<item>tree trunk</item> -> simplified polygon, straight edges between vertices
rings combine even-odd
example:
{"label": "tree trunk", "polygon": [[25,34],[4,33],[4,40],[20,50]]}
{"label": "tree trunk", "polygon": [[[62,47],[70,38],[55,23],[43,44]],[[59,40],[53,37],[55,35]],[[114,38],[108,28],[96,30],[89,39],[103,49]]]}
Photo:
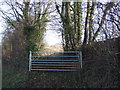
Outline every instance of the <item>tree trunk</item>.
{"label": "tree trunk", "polygon": [[87,12],[85,22],[85,27],[84,38],[83,45],[86,44],[87,44],[88,38],[88,32],[89,20],[90,8],[90,0],[88,0],[87,5]]}
{"label": "tree trunk", "polygon": [[78,29],[77,27],[77,33],[75,34],[78,34],[77,40],[77,44],[78,44],[80,48],[81,44],[81,40],[82,34],[82,23],[81,25],[82,19],[82,13],[81,6],[81,2],[78,2],[77,5],[77,10],[78,20],[77,25]]}
{"label": "tree trunk", "polygon": [[91,42],[92,38],[93,26],[93,16],[96,3],[97,2],[92,2],[92,5],[90,14],[90,18],[89,21],[90,19],[89,24],[89,44]]}

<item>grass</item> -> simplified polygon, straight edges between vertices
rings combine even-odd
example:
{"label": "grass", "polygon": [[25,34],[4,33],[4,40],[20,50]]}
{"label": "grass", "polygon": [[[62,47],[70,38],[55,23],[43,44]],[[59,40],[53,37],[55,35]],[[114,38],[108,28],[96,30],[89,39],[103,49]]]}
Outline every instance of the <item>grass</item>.
{"label": "grass", "polygon": [[17,69],[19,68],[14,68],[10,65],[3,65],[2,70],[2,88],[11,88],[15,85],[22,82],[26,81],[27,75],[27,71],[26,73],[25,69],[20,72],[17,72],[22,68]]}
{"label": "grass", "polygon": [[76,72],[46,72],[36,71],[32,71],[29,76],[29,87],[34,88],[79,88],[81,87],[80,82],[80,77],[78,77],[76,76]]}

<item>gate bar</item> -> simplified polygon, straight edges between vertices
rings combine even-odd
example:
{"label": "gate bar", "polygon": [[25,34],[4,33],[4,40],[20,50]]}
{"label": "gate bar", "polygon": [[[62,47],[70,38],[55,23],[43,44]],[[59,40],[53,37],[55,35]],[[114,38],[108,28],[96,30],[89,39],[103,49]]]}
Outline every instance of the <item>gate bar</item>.
{"label": "gate bar", "polygon": [[31,56],[34,57],[79,57],[77,56]]}
{"label": "gate bar", "polygon": [[49,59],[50,60],[44,59],[46,60],[42,59],[41,60],[39,59],[32,59],[33,62],[38,61],[42,61],[40,62],[45,61],[54,62],[52,61],[57,62],[61,61],[64,62],[74,62],[75,61],[75,62],[80,60],[57,60]]}
{"label": "gate bar", "polygon": [[34,70],[47,71],[78,71],[76,70],[64,69],[32,69],[30,70]]}
{"label": "gate bar", "polygon": [[57,64],[59,65],[53,64],[33,64],[31,65],[38,66],[77,66],[75,67],[79,66],[80,68],[80,65],[68,65],[64,64],[66,65],[62,64],[63,65]]}
{"label": "gate bar", "polygon": [[34,52],[31,53],[79,53],[79,51],[67,51],[59,52],[55,51],[57,52],[53,51],[42,51],[44,52],[40,51],[36,52],[38,51]]}

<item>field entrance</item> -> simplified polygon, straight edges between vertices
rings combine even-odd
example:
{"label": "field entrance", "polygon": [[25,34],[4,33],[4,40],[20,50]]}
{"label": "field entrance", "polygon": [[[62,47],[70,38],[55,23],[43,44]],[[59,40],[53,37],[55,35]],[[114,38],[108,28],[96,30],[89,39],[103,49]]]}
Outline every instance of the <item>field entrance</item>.
{"label": "field entrance", "polygon": [[44,71],[76,71],[80,69],[81,67],[82,69],[82,52],[80,51],[67,51],[59,52],[49,51],[47,52],[43,51],[39,52],[41,51],[34,52],[30,51],[29,60],[29,71],[35,70]]}

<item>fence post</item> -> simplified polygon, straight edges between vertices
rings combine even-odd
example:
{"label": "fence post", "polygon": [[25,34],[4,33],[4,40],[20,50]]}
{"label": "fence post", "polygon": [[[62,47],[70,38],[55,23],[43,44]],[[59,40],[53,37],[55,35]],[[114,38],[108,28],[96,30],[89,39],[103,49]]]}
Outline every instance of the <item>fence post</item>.
{"label": "fence post", "polygon": [[82,70],[82,51],[80,51],[80,56],[81,68]]}
{"label": "fence post", "polygon": [[32,52],[30,50],[29,57],[29,71],[31,71],[31,64],[32,58],[31,60],[32,54]]}

